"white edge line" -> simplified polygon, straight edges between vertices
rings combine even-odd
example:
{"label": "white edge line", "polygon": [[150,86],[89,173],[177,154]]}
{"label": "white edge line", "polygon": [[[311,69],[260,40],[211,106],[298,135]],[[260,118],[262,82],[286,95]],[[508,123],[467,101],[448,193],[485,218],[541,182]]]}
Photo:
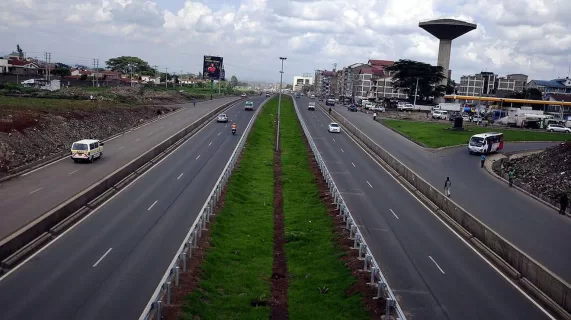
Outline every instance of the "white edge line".
{"label": "white edge line", "polygon": [[[531,302],[548,317],[553,320],[557,320],[550,313],[517,285],[507,276],[503,273],[491,262],[485,257],[451,227],[445,222],[423,202],[411,191],[407,188],[382,165],[359,144],[351,135],[347,135],[357,146],[394,180],[415,199],[430,213],[435,217],[478,256],[483,260],[495,271]],[[320,108],[321,112],[328,116],[326,112]]]}
{"label": "white edge line", "polygon": [[[89,217],[96,213],[99,209],[103,207],[109,202],[126,190],[131,186],[137,181],[165,160],[171,155],[175,153],[184,145],[198,135],[202,131],[207,128],[211,124],[207,123],[197,132],[182,143],[163,158],[151,167],[136,178],[130,183],[122,189],[116,193],[110,198],[97,207],[84,217],[78,221],[69,228],[35,252],[30,256],[13,268],[0,277],[0,282],[27,263],[29,261],[52,245],[58,240],[74,229],[78,226]],[[235,107],[239,101],[236,101],[225,110]],[[201,118],[196,121],[202,120]]]}
{"label": "white edge line", "polygon": [[392,209],[389,209],[392,214],[394,215],[396,219],[400,219],[399,218],[396,214]]}
{"label": "white edge line", "polygon": [[[178,110],[174,112],[172,112],[162,117],[160,117],[147,123],[140,126],[129,129],[124,132],[121,133],[116,136],[109,138],[111,139],[102,140],[102,142],[106,143],[114,140],[126,134],[135,130],[137,130],[150,124],[163,119],[187,109],[186,107],[183,107]],[[69,159],[69,155],[66,155],[61,158],[52,162],[48,163],[28,172],[22,174],[19,176],[26,176],[32,173],[52,165],[58,162]]]}
{"label": "white edge line", "polygon": [[446,273],[443,270],[435,260],[430,256],[428,256],[437,267],[443,275],[444,274]]}
{"label": "white edge line", "polygon": [[112,248],[109,248],[95,263],[93,266],[94,267],[96,267],[107,255],[111,252]]}
{"label": "white edge line", "polygon": [[[139,320],[144,320],[150,309],[149,309],[154,299],[158,297],[162,288],[163,284],[166,280],[170,274],[171,267],[175,264],[178,259],[179,259],[178,254],[175,254],[165,273],[160,281],[157,286],[154,292],[148,301],[140,315]],[[231,161],[230,157],[222,171],[215,185],[205,202],[197,217],[190,228],[184,240],[179,247],[177,253],[181,251],[190,238],[191,235],[199,221],[200,216],[200,212],[203,212],[206,207],[209,203],[211,198],[216,190],[216,186],[219,184],[223,177],[224,171],[228,168]],[[255,118],[265,103],[271,99],[265,98],[260,105],[256,110],[249,122],[247,128],[253,125]],[[233,152],[233,154],[237,151],[242,139],[245,139],[247,135],[243,134],[237,144]],[[243,132],[247,132],[248,128]]]}

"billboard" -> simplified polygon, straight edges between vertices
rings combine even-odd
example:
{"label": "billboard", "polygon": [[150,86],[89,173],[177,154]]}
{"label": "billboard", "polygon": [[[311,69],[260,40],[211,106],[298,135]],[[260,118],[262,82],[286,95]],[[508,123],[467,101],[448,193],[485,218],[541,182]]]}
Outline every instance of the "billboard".
{"label": "billboard", "polygon": [[203,79],[214,80],[224,80],[223,58],[216,56],[204,56],[203,67]]}

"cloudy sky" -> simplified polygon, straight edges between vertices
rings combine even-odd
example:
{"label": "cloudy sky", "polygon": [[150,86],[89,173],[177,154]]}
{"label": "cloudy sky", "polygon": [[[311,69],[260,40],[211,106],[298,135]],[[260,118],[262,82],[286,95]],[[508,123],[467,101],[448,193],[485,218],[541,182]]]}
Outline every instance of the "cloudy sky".
{"label": "cloudy sky", "polygon": [[28,55],[42,57],[45,51],[52,53],[52,60],[90,65],[95,57],[102,63],[109,58],[121,55],[137,56],[170,72],[200,72],[203,55],[223,55],[227,76],[234,74],[242,80],[279,81],[280,56],[286,56],[284,81],[291,82],[293,76],[312,72],[316,69],[331,69],[336,62],[338,68],[357,62],[366,62],[369,58],[389,60],[410,59],[436,64],[438,44],[436,39],[418,27],[419,21],[437,18],[456,18],[478,23],[478,29],[454,41],[451,62],[453,78],[482,71],[492,71],[503,75],[509,73],[525,73],[536,79],[550,79],[568,75],[571,58],[571,6],[567,0],[270,0],[0,0],[0,54],[12,52],[18,42]]}

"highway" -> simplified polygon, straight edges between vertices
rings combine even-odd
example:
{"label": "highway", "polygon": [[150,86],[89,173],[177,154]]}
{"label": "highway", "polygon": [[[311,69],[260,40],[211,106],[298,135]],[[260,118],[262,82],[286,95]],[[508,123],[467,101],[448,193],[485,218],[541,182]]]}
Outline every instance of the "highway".
{"label": "highway", "polygon": [[443,222],[386,172],[344,133],[333,134],[326,131],[330,119],[319,108],[315,111],[307,110],[308,100],[302,97],[296,100],[310,132],[348,207],[355,219],[407,317],[413,319],[551,319],[478,253],[448,227]]}
{"label": "highway", "polygon": [[[350,112],[338,104],[334,109],[386,150],[438,189],[443,189],[445,179],[448,175],[452,182],[452,200],[478,218],[513,244],[568,282],[571,282],[571,242],[567,240],[571,234],[571,219],[557,214],[557,212],[516,189],[510,189],[506,184],[499,181],[484,170],[480,168],[479,157],[470,155],[465,147],[451,148],[438,151],[427,150],[380,124],[372,120],[372,115],[359,112]],[[546,148],[554,143],[507,143],[504,151],[529,150]]]}
{"label": "highway", "polygon": [[53,163],[19,177],[0,183],[0,236],[0,240],[21,228],[38,217],[47,212],[134,159],[152,146],[156,145],[197,120],[215,108],[229,102],[239,99],[238,97],[230,97],[196,103],[196,108],[191,103],[176,106],[187,108],[181,111],[124,134],[106,143],[104,147],[104,156],[93,163],[75,163],[68,158]]}
{"label": "highway", "polygon": [[[227,113],[230,120],[228,124],[212,122],[168,156],[96,210],[80,223],[6,275],[0,281],[0,308],[3,320],[54,319],[64,320],[115,319],[137,319],[154,291],[207,198],[239,140],[242,130],[246,127],[254,112],[243,110],[243,103],[239,103]],[[234,137],[230,131],[230,125],[233,120],[238,124],[238,132]],[[252,97],[252,101],[257,109],[266,97]]]}

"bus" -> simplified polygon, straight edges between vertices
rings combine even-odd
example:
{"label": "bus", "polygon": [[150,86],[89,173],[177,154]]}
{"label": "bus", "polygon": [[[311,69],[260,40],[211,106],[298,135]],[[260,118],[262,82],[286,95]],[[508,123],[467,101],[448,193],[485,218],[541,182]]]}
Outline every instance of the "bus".
{"label": "bus", "polygon": [[485,133],[473,135],[470,139],[468,143],[468,149],[470,154],[486,154],[490,153],[497,152],[503,149],[504,143],[504,138],[503,133],[488,132],[490,133]]}

